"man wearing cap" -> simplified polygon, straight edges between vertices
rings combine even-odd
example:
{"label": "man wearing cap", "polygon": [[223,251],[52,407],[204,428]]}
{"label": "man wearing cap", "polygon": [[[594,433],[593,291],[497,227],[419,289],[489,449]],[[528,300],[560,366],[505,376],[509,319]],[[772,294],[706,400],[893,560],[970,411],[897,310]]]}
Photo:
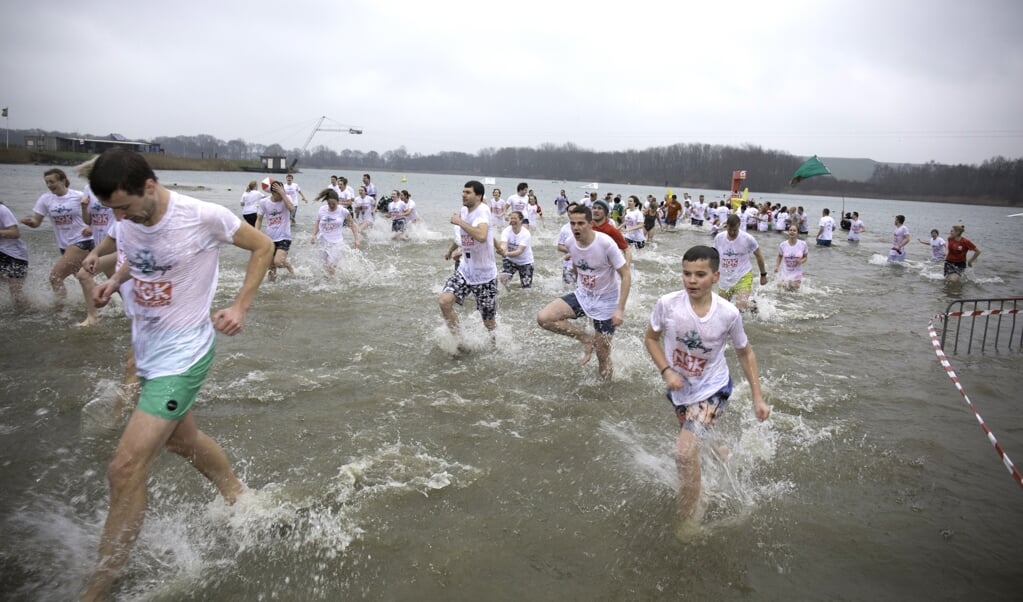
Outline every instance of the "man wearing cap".
{"label": "man wearing cap", "polygon": [[631,264],[632,260],[631,248],[619,229],[608,221],[608,216],[610,213],[610,208],[608,202],[604,200],[596,200],[591,208],[592,218],[592,230],[604,233],[611,237],[617,246],[623,253],[627,262]]}

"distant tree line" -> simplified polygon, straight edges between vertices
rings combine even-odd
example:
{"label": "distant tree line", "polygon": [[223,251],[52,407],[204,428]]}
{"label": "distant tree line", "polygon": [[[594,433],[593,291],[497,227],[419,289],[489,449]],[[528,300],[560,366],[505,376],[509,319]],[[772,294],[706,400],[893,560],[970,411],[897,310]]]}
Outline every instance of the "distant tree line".
{"label": "distant tree line", "polygon": [[[381,153],[346,149],[339,152],[321,145],[309,150],[246,142],[241,139],[224,141],[206,134],[191,136],[157,137],[150,142],[159,143],[166,154],[182,157],[254,161],[262,155],[282,155],[297,161],[300,168],[380,170],[403,172],[451,173],[547,180],[599,181],[613,183],[720,189],[729,187],[732,170],[747,170],[747,185],[757,193],[790,192],[789,179],[804,159],[788,153],[749,145],[738,147],[694,143],[620,151],[592,151],[573,144],[543,144],[536,148],[524,147],[485,148],[474,154],[448,151],[431,154],[410,153],[403,147]],[[945,165],[932,162],[921,165],[879,164],[868,181],[841,180],[821,176],[800,183],[797,192],[857,196],[1001,203],[1023,206],[1023,159],[995,157],[978,165]],[[27,134],[38,135],[40,130],[9,132],[14,145]],[[47,134],[77,137],[81,135],[50,132]]]}

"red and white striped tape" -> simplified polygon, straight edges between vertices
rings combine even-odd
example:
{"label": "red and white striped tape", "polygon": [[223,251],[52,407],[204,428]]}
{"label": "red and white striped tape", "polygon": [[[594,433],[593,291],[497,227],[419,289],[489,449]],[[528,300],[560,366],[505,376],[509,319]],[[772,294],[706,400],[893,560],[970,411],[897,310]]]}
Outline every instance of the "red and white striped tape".
{"label": "red and white striped tape", "polygon": [[938,314],[934,316],[928,325],[928,330],[931,341],[939,361],[973,413],[1010,474],[1016,481],[1019,486],[1023,488],[1023,476],[1005,452],[967,395],[942,348],[934,326],[934,321],[948,317],[986,315],[993,315],[1001,313],[1018,313],[1018,310],[990,310],[975,312],[955,312],[947,314]]}
{"label": "red and white striped tape", "polygon": [[1018,314],[1022,310],[1016,309],[1003,310],[997,309],[992,310],[979,310],[967,312],[951,312],[948,314],[939,314],[935,316],[935,318],[952,317],[973,317],[997,315],[1001,315]]}

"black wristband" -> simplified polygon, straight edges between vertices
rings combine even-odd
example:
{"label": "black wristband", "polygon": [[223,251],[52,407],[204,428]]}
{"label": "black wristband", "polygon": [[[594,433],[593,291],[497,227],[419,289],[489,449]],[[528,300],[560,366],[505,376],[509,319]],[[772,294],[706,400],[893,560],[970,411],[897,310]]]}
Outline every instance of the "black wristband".
{"label": "black wristband", "polygon": [[761,277],[765,277],[769,274],[766,272],[761,272]]}
{"label": "black wristband", "polygon": [[663,377],[664,372],[668,370],[670,368],[670,364],[669,366],[666,366],[662,369],[661,369],[660,373]]}

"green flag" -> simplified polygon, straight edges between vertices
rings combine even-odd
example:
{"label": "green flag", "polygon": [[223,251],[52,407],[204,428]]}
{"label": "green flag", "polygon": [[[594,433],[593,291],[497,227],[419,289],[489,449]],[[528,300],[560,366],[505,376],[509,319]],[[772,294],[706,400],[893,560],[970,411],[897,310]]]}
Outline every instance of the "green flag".
{"label": "green flag", "polygon": [[799,183],[804,180],[812,177],[824,175],[831,175],[831,173],[825,165],[815,155],[802,164],[794,173],[790,181],[790,186],[794,187]]}

